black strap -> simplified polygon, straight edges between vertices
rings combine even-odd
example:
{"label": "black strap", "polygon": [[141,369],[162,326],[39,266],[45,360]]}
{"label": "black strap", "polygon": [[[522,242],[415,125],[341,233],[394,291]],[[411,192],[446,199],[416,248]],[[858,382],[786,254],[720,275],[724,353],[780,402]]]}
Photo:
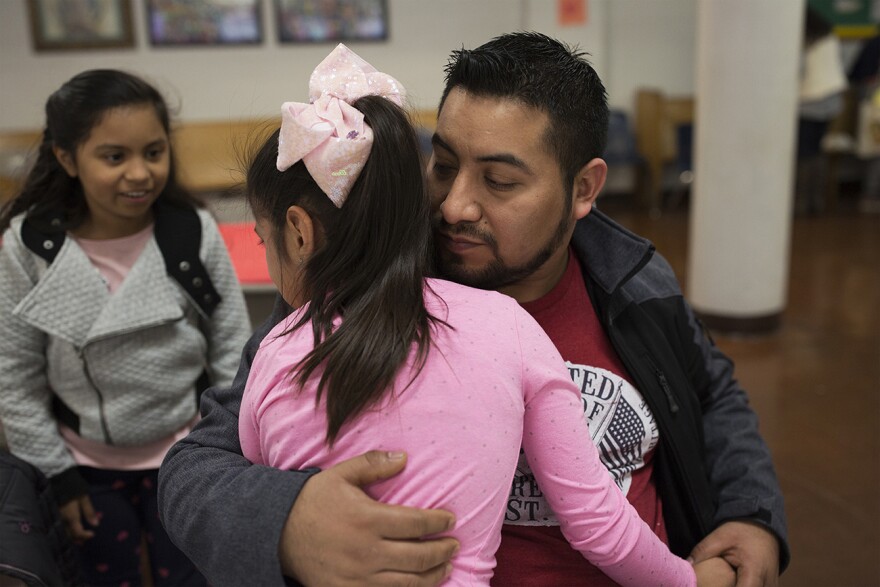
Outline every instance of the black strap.
{"label": "black strap", "polygon": [[[21,229],[21,235],[23,243],[34,253],[48,262],[46,263],[52,263],[60,250],[64,242],[66,233],[62,230],[52,232],[39,230],[35,225],[32,219],[26,218],[23,223]],[[49,223],[50,226],[60,225],[60,218],[52,218]]]}
{"label": "black strap", "polygon": [[[199,256],[201,241],[201,222],[195,209],[188,207],[177,207],[159,200],[156,205],[154,234],[164,260],[167,273],[178,282],[192,300],[209,318],[217,307],[222,300]],[[21,237],[26,247],[49,263],[52,263],[63,245],[66,234],[63,230],[51,231],[39,229],[33,219],[25,218],[21,228]],[[47,226],[62,226],[61,218],[49,218]]]}
{"label": "black strap", "polygon": [[52,398],[52,410],[56,420],[65,425],[79,434],[80,428],[80,418],[66,403],[53,393]]}
{"label": "black strap", "polygon": [[201,222],[195,209],[188,207],[176,207],[159,201],[157,205],[157,212],[155,220],[154,234],[164,259],[167,271],[181,286],[206,315],[210,317],[222,298],[215,288],[206,269],[200,260],[199,251],[201,240]]}

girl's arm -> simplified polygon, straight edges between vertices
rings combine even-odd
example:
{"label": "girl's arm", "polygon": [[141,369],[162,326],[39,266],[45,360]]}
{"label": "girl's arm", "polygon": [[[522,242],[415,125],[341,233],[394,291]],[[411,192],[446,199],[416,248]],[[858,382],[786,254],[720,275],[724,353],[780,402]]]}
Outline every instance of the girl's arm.
{"label": "girl's arm", "polygon": [[560,521],[562,531],[571,546],[620,585],[696,585],[696,576],[690,564],[672,554],[627,501],[600,460],[598,452],[591,438],[583,412],[580,395],[573,383],[557,350],[531,317],[523,312],[518,315],[522,348],[525,349],[523,373],[526,400],[523,435],[523,446],[530,466],[548,502]]}
{"label": "girl's arm", "polygon": [[222,300],[204,327],[208,345],[207,363],[212,384],[217,386],[226,387],[231,385],[239,366],[242,351],[252,331],[242,289],[231,262],[226,247],[215,222],[208,212],[200,209],[199,214],[202,224],[201,256],[206,269]]}
{"label": "girl's arm", "polygon": [[286,306],[278,296],[272,316],[257,330],[245,346],[240,367],[231,385],[214,386],[202,395],[200,410],[202,417],[190,434],[171,448],[160,469],[158,490],[160,517],[169,535],[175,543],[215,585],[251,584],[284,585],[277,547],[289,512],[303,485],[312,474],[303,472],[289,472],[251,464],[242,454],[239,439],[239,411],[244,388],[256,350],[269,330],[286,315]]}
{"label": "girl's arm", "polygon": [[47,337],[45,333],[16,316],[13,311],[36,284],[38,277],[35,257],[28,251],[19,238],[18,230],[21,222],[15,222],[4,235],[0,253],[0,375],[0,415],[11,452],[40,469],[50,479],[57,500],[62,504],[87,493],[87,485],[77,471],[75,463],[58,431],[56,421],[51,408],[51,392],[48,384],[46,354]]}

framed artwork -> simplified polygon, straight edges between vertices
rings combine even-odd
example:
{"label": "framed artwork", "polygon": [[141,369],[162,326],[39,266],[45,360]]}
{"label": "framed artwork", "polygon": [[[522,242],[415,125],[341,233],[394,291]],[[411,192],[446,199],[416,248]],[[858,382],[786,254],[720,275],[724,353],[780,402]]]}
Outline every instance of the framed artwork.
{"label": "framed artwork", "polygon": [[275,0],[279,43],[315,43],[349,41],[382,41],[388,39],[388,19],[387,0]]}
{"label": "framed artwork", "polygon": [[122,48],[134,46],[131,5],[131,0],[28,0],[27,4],[30,18],[33,46],[36,51],[57,51],[81,49]]}
{"label": "framed artwork", "polygon": [[261,0],[146,0],[148,26],[150,43],[155,46],[208,45],[228,45],[261,44],[262,38]]}

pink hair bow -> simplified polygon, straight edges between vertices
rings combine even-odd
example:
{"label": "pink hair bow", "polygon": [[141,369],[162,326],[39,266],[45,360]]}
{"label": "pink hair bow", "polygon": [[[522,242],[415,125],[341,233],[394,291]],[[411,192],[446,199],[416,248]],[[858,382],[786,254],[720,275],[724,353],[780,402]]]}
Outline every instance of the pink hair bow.
{"label": "pink hair bow", "polygon": [[373,131],[364,121],[364,115],[350,104],[365,95],[379,95],[401,105],[406,91],[395,78],[380,72],[344,45],[340,44],[313,70],[309,85],[309,103],[287,102],[283,104],[277,163],[277,170],[284,171],[302,159],[312,177],[337,207],[341,207],[368,158],[373,140]]}

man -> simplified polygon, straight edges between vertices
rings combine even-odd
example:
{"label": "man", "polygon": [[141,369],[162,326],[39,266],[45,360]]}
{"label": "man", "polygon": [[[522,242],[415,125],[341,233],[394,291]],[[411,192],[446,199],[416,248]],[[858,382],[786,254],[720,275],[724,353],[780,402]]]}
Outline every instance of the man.
{"label": "man", "polygon": [[[604,88],[592,68],[579,55],[541,34],[517,33],[495,39],[475,50],[455,52],[451,58],[428,170],[428,186],[436,206],[437,256],[442,273],[453,280],[510,294],[535,316],[557,345],[582,389],[585,411],[604,462],[635,508],[677,554],[701,560],[722,555],[737,571],[739,585],[774,585],[788,558],[782,500],[769,455],[744,394],[732,377],[732,364],[709,342],[680,292],[669,267],[647,242],[628,232],[593,208],[608,169],[602,159],[608,115]],[[282,572],[306,583],[342,585],[435,585],[442,579],[455,546],[454,540],[418,540],[450,526],[450,514],[375,504],[358,488],[402,469],[403,455],[372,453],[324,471],[287,472],[251,466],[239,456],[237,412],[251,357],[270,323],[252,338],[232,390],[211,390],[203,401],[204,420],[188,438],[173,449],[163,466],[160,493],[163,517],[171,535],[216,583],[280,584]],[[600,584],[604,577],[568,548],[524,460],[512,487],[495,584],[561,585]],[[272,324],[284,313],[278,308]]]}

